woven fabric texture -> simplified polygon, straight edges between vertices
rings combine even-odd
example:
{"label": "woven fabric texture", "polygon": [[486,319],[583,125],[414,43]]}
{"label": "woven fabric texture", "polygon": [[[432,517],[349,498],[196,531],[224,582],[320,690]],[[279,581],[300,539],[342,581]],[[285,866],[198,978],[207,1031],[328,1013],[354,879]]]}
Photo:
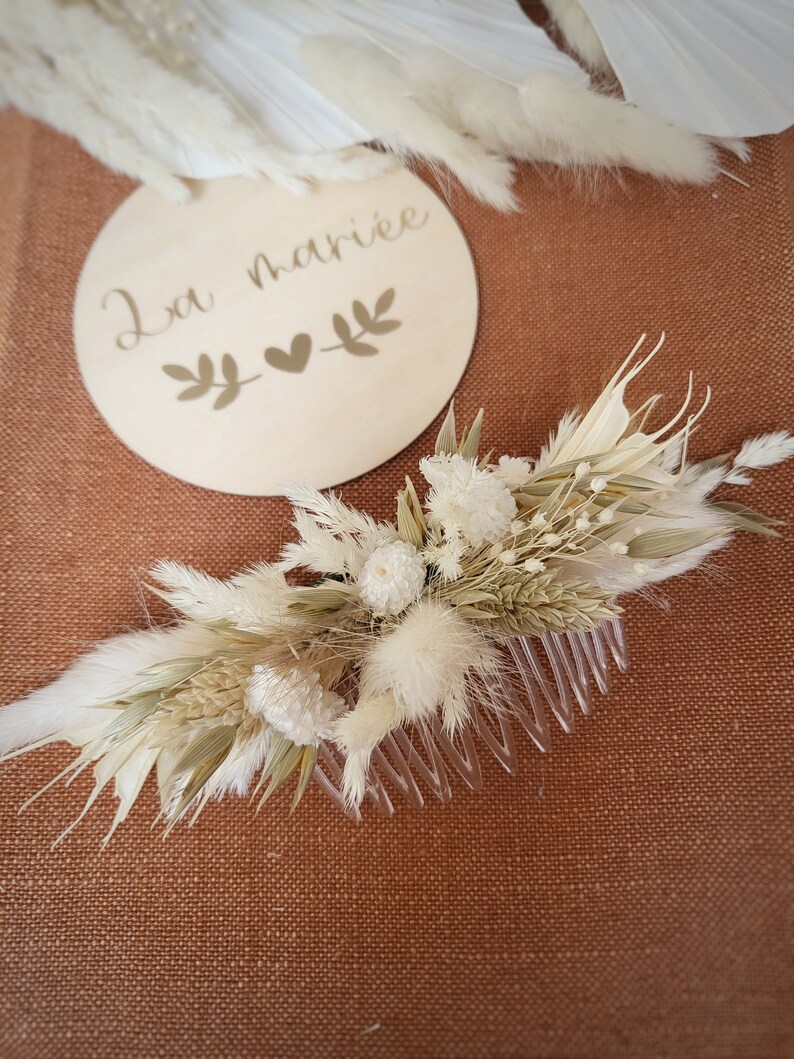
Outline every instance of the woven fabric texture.
{"label": "woven fabric texture", "polygon": [[[400,807],[391,820],[368,810],[357,827],[314,789],[291,818],[286,794],[256,817],[245,799],[207,808],[195,829],[178,828],[165,843],[149,828],[157,807],[151,786],[105,853],[98,850],[114,808],[109,795],[55,853],[48,845],[81,808],[89,780],[50,792],[19,817],[18,806],[66,764],[70,751],[51,747],[0,769],[2,948],[0,1054],[6,1059],[125,1057],[329,1059],[534,1059],[772,1057],[794,1056],[791,941],[791,622],[794,531],[774,542],[742,537],[706,571],[665,587],[666,607],[632,600],[626,621],[634,668],[570,738],[559,731],[547,757],[522,742],[520,774],[511,778],[491,759],[479,795],[458,786],[450,806]],[[503,217],[453,188],[449,201],[472,246],[481,287],[481,320],[474,354],[456,399],[462,418],[486,405],[485,446],[532,453],[567,406],[590,398],[643,330],[668,332],[668,342],[638,387],[681,396],[689,369],[715,389],[714,405],[694,443],[695,455],[727,451],[751,433],[792,425],[792,140],[760,141],[740,184],[725,177],[708,189],[669,190],[640,179],[604,180],[596,195],[528,167],[518,176],[523,212]],[[53,678],[88,644],[145,621],[139,575],[159,557],[179,558],[223,577],[255,559],[273,559],[287,530],[285,501],[218,495],[182,483],[145,464],[110,434],[81,384],[71,337],[72,302],[81,265],[100,228],[133,186],[90,160],[75,144],[11,111],[0,116],[0,308],[3,508],[2,641],[3,702]],[[386,518],[402,478],[431,447],[437,423],[396,459],[343,489],[348,500]],[[743,495],[749,503],[776,517],[791,515],[791,470],[774,467]]]}

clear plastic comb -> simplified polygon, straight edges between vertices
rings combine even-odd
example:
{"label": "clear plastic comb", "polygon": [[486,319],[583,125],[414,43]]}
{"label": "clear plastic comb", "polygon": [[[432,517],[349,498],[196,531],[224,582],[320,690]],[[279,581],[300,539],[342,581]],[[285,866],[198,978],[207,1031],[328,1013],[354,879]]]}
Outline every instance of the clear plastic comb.
{"label": "clear plastic comb", "polygon": [[[451,774],[457,774],[468,788],[475,791],[482,788],[481,753],[490,752],[509,773],[517,771],[516,736],[524,732],[541,751],[551,750],[549,713],[567,734],[574,731],[577,710],[587,716],[593,709],[594,693],[608,694],[611,663],[622,673],[628,670],[628,656],[622,623],[618,617],[589,632],[548,633],[540,637],[518,637],[506,646],[513,663],[513,678],[499,677],[495,690],[504,707],[498,710],[475,703],[468,724],[452,737],[445,730],[437,715],[429,723],[397,729],[383,740],[373,754],[365,798],[384,814],[393,814],[395,796],[401,796],[417,809],[423,807],[427,793],[446,803],[452,798]],[[323,789],[351,818],[359,819],[359,810],[347,807],[340,787],[345,756],[327,742],[321,746],[314,777]]]}

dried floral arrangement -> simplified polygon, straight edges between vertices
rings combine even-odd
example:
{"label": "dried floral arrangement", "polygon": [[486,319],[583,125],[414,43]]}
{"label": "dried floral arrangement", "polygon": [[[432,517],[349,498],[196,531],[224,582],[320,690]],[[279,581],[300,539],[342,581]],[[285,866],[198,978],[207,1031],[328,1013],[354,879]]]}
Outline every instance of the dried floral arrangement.
{"label": "dried floral arrangement", "polygon": [[[586,414],[566,413],[537,458],[480,454],[481,415],[459,435],[450,408],[432,455],[420,461],[421,489],[409,478],[397,496],[395,520],[379,523],[334,495],[295,485],[287,489],[298,539],[284,546],[280,563],[259,565],[225,582],[178,563],[162,560],[153,571],[157,592],[180,616],[176,625],[122,636],[98,646],[51,685],[0,711],[0,751],[8,757],[63,740],[79,748],[78,756],[50,784],[92,769],[96,783],[78,820],[111,783],[120,802],[110,833],[125,819],[150,772],[156,776],[166,833],[185,816],[193,823],[211,798],[250,793],[260,806],[293,776],[295,806],[314,776],[354,814],[365,797],[384,798],[383,776],[419,804],[417,774],[444,796],[439,747],[465,779],[477,772],[470,731],[475,728],[504,764],[509,757],[510,720],[517,718],[541,747],[545,730],[537,705],[542,694],[566,728],[565,704],[551,695],[534,646],[543,642],[556,677],[563,675],[586,712],[588,670],[603,691],[606,647],[621,661],[618,599],[699,566],[738,530],[773,536],[775,521],[738,502],[711,498],[718,486],[748,486],[752,472],[794,455],[794,438],[783,431],[747,440],[736,454],[690,463],[687,445],[711,395],[692,412],[693,383],[675,417],[652,430],[649,425],[658,395],[629,412],[625,391],[660,347],[640,360],[644,336]],[[291,584],[285,575],[301,570],[313,583]]]}
{"label": "dried floral arrangement", "polygon": [[[512,158],[584,173],[626,167],[666,181],[705,184],[719,173],[718,148],[723,146],[745,160],[749,150],[740,138],[778,131],[794,121],[790,58],[794,33],[777,0],[668,0],[656,4],[624,3],[617,13],[611,0],[544,0],[569,55],[512,0],[393,3],[389,0],[0,0],[0,105],[7,101],[75,138],[104,164],[142,181],[176,202],[190,198],[190,187],[181,179],[263,174],[293,191],[306,190],[312,181],[373,176],[396,159],[421,158],[457,177],[472,194],[503,210],[514,206]],[[377,142],[392,154],[357,150],[355,144]]]}

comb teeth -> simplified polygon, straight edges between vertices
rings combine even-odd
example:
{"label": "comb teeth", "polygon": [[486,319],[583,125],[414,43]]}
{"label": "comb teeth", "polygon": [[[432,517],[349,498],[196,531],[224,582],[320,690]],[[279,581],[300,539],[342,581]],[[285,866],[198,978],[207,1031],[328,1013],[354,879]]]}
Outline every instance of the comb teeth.
{"label": "comb teeth", "polygon": [[[436,715],[428,722],[394,730],[373,751],[365,798],[386,815],[394,812],[393,798],[400,796],[417,809],[424,805],[426,792],[445,803],[452,799],[450,773],[455,773],[473,791],[483,787],[479,754],[489,750],[509,773],[517,771],[516,734],[523,730],[542,752],[551,748],[548,712],[552,715],[567,734],[573,732],[577,710],[586,716],[592,711],[594,690],[603,695],[609,694],[608,675],[612,662],[622,674],[629,668],[623,625],[618,617],[589,632],[548,633],[538,638],[519,637],[506,646],[514,667],[514,678],[499,674],[493,693],[501,708],[474,704],[469,723],[451,737]],[[324,790],[351,818],[359,819],[360,811],[347,807],[341,789],[344,755],[330,744],[322,744],[313,776]]]}

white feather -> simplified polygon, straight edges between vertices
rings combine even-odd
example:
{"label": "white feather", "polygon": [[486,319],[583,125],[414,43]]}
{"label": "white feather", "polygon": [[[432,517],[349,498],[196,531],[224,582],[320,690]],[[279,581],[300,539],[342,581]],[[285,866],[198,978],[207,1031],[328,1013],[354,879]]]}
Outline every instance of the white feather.
{"label": "white feather", "polygon": [[794,122],[794,7],[790,0],[581,0],[581,5],[593,25],[628,100],[669,122],[712,137],[745,137],[781,132]]}

